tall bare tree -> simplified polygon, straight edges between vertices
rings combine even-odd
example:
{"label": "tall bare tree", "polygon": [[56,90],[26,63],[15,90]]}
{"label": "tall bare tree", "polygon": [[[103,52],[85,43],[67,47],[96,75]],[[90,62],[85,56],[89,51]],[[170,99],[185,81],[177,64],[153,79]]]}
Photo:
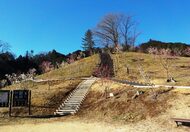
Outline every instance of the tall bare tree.
{"label": "tall bare tree", "polygon": [[95,32],[95,33],[99,39],[104,40],[104,42],[109,42],[114,45],[114,48],[117,48],[119,43],[119,31],[120,21],[120,17],[118,15],[114,14],[109,14],[105,16],[102,20],[97,26]]}
{"label": "tall bare tree", "polygon": [[137,38],[140,34],[140,32],[137,32],[137,22],[133,20],[133,17],[129,15],[121,14],[120,15],[120,20],[121,18],[120,23],[121,21],[120,26],[120,30],[121,38],[123,42],[122,43],[126,46],[130,46],[128,47],[133,48],[135,44]]}
{"label": "tall bare tree", "polygon": [[130,46],[131,50],[133,50],[135,46],[136,41],[138,37],[140,34],[141,33],[137,31],[135,26],[134,28],[133,26],[133,28],[130,35],[128,39],[129,40],[127,44],[128,45]]}
{"label": "tall bare tree", "polygon": [[129,37],[131,33],[130,29],[135,25],[134,21],[132,21],[132,16],[123,15],[119,15],[121,16],[121,27],[120,25],[121,36],[122,36],[124,40],[124,44],[126,45],[130,42],[127,41],[129,41]]}
{"label": "tall bare tree", "polygon": [[102,43],[103,45],[106,41],[106,45],[108,45],[107,41],[108,42],[110,43],[108,44],[112,44],[116,50],[118,49],[119,45],[119,43],[121,43],[125,45],[134,46],[136,40],[139,35],[139,34],[136,29],[136,25],[137,25],[135,21],[133,21],[132,16],[121,14],[108,14],[99,22],[95,30],[95,34],[99,39]]}

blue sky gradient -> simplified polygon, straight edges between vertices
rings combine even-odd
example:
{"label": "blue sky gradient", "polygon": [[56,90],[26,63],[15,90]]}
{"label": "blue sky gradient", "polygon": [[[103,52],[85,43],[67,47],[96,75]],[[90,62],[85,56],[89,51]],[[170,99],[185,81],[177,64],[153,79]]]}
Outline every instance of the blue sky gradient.
{"label": "blue sky gradient", "polygon": [[12,52],[16,53],[17,57],[20,54],[25,54],[26,50],[33,50],[37,53],[54,49],[65,54],[81,48],[81,39],[87,29],[93,29],[101,19],[105,15],[109,13],[124,13],[133,15],[135,20],[139,23],[138,28],[142,35],[138,39],[137,44],[148,41],[150,38],[162,41],[171,42],[179,42],[190,43],[190,7],[189,9],[190,1],[188,0],[79,0],[9,0],[0,0],[0,40],[10,43]]}

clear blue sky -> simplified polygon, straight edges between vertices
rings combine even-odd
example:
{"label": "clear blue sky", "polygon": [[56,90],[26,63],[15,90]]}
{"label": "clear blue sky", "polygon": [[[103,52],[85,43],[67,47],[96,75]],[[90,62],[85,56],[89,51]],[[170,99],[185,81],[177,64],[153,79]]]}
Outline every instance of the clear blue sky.
{"label": "clear blue sky", "polygon": [[104,15],[111,13],[126,13],[134,16],[135,20],[139,22],[138,28],[142,33],[137,43],[141,43],[149,40],[150,38],[162,41],[181,42],[190,43],[190,0],[0,0],[0,40],[10,43],[12,52],[16,53],[16,55],[23,54],[28,50],[32,50],[33,49],[36,54],[42,51],[49,51],[53,49],[66,54],[70,52],[81,48],[81,39],[83,36],[85,31],[90,28],[94,28]]}

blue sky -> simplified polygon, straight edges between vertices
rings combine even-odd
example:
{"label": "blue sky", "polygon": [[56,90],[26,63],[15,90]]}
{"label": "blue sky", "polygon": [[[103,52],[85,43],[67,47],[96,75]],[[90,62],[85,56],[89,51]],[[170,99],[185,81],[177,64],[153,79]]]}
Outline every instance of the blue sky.
{"label": "blue sky", "polygon": [[84,35],[85,31],[88,29],[94,28],[104,15],[111,13],[124,13],[132,15],[139,24],[137,29],[141,32],[141,36],[138,39],[137,44],[148,41],[150,38],[162,41],[173,42],[181,42],[190,43],[190,7],[189,9],[190,1],[188,0],[79,0],[10,0],[0,0],[0,40],[10,43],[12,52],[16,53],[17,57],[20,54],[25,54],[26,50],[33,50],[37,53],[54,49],[65,54],[81,48],[81,39]]}

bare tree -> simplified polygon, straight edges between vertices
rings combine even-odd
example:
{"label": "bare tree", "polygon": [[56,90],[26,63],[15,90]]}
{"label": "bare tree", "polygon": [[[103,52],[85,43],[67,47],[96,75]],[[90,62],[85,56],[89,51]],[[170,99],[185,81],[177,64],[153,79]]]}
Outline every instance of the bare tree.
{"label": "bare tree", "polygon": [[174,60],[176,56],[176,54],[172,54],[172,50],[168,49],[159,49],[151,47],[147,49],[148,53],[154,55],[154,59],[158,58],[159,61],[165,71],[166,75],[166,78],[168,82],[172,81],[173,80],[173,76],[171,74],[171,68],[173,67],[174,63],[173,59]]}
{"label": "bare tree", "polygon": [[113,14],[109,14],[107,15],[106,15],[103,19],[97,26],[96,31],[95,29],[95,34],[99,39],[104,40],[105,43],[109,42],[114,45],[114,48],[117,48],[119,43],[119,32],[120,20],[119,15]]}
{"label": "bare tree", "polygon": [[186,56],[190,56],[190,47],[189,47],[184,50],[186,51],[184,51]]}
{"label": "bare tree", "polygon": [[131,33],[131,36],[129,37],[129,41],[128,45],[130,46],[131,50],[133,50],[135,46],[136,41],[138,37],[140,34],[140,32],[137,32],[136,28],[135,27]]}
{"label": "bare tree", "polygon": [[10,45],[8,43],[1,40],[0,41],[0,53],[3,53],[10,50]]}
{"label": "bare tree", "polygon": [[123,42],[125,46],[129,46],[133,48],[137,38],[140,34],[141,33],[137,32],[136,28],[137,26],[137,22],[134,21],[132,16],[128,15],[120,14],[120,22],[121,20],[120,26],[120,30],[121,38],[122,38],[124,42]]}
{"label": "bare tree", "polygon": [[121,43],[127,46],[127,45],[131,45],[129,46],[134,47],[135,42],[140,33],[138,33],[136,29],[136,25],[137,25],[135,21],[133,21],[132,16],[121,14],[107,14],[97,26],[94,32],[95,36],[96,35],[100,41],[102,45],[107,46],[111,44],[113,45],[115,50],[119,50],[119,43]]}
{"label": "bare tree", "polygon": [[130,32],[130,28],[134,26],[134,22],[132,22],[132,17],[131,16],[121,15],[121,19],[122,19],[120,28],[121,34],[124,40],[124,44],[127,45],[128,43]]}
{"label": "bare tree", "polygon": [[43,61],[39,67],[40,67],[43,73],[45,73],[51,71],[53,68],[53,66],[51,62],[47,61]]}
{"label": "bare tree", "polygon": [[162,65],[166,72],[167,80],[171,80],[169,79],[172,78],[170,74],[170,70],[172,66],[173,61],[171,60],[173,60],[173,56],[171,54],[171,50],[169,49],[160,49],[159,52],[159,57],[161,66]]}

